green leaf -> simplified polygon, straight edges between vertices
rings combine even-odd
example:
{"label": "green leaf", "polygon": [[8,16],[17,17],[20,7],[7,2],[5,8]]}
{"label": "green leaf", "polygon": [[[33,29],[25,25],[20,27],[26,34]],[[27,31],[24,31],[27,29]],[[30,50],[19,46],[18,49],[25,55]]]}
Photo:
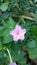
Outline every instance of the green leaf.
{"label": "green leaf", "polygon": [[36,46],[36,41],[33,40],[31,41],[28,43],[27,42],[27,47],[30,48],[35,48]]}
{"label": "green leaf", "polygon": [[34,1],[36,4],[37,0],[34,0]]}
{"label": "green leaf", "polygon": [[10,50],[12,57],[13,61],[18,61],[23,58],[24,54],[25,55],[23,51],[21,50],[19,46],[21,45],[12,43],[12,49]]}
{"label": "green leaf", "polygon": [[25,58],[21,58],[18,62],[22,65],[26,65],[26,59]]}
{"label": "green leaf", "polygon": [[4,58],[4,52],[0,50],[0,58]]}
{"label": "green leaf", "polygon": [[1,50],[0,51],[0,59],[6,59],[7,57],[7,55],[5,51]]}
{"label": "green leaf", "polygon": [[2,11],[6,11],[8,7],[9,3],[8,1],[6,2],[1,4],[0,8]]}
{"label": "green leaf", "polygon": [[4,27],[2,26],[0,26],[0,36],[2,36],[2,34]]}
{"label": "green leaf", "polygon": [[33,25],[35,26],[32,26],[32,32],[36,39],[37,39],[37,26]]}
{"label": "green leaf", "polygon": [[0,51],[2,47],[2,42],[0,37]]}
{"label": "green leaf", "polygon": [[7,18],[4,22],[4,19],[3,22],[4,26],[9,28],[10,30],[15,28],[16,24],[16,22],[11,18],[13,17],[11,17]]}
{"label": "green leaf", "polygon": [[36,47],[32,49],[28,49],[29,57],[32,59],[36,59],[37,57],[37,47]]}
{"label": "green leaf", "polygon": [[3,43],[5,43],[3,44],[8,43],[12,41],[12,36],[10,34],[10,29],[5,29],[3,32]]}
{"label": "green leaf", "polygon": [[16,24],[16,23],[10,16],[8,19],[4,21],[3,19],[3,24],[5,28],[3,31],[3,43],[8,43],[12,41],[12,36],[10,34],[11,29],[14,29]]}
{"label": "green leaf", "polygon": [[[12,57],[14,61],[19,61],[22,57],[23,59],[24,53],[24,52],[20,50],[17,50],[12,52]],[[21,53],[18,53],[19,52]]]}
{"label": "green leaf", "polygon": [[14,29],[14,28],[16,24],[16,22],[10,17],[9,16],[8,25],[10,29]]}
{"label": "green leaf", "polygon": [[4,29],[4,27],[2,26],[0,26],[0,31]]}
{"label": "green leaf", "polygon": [[27,63],[26,62],[26,61],[23,57],[20,62],[22,65]]}
{"label": "green leaf", "polygon": [[37,23],[37,10],[36,8],[34,18]]}

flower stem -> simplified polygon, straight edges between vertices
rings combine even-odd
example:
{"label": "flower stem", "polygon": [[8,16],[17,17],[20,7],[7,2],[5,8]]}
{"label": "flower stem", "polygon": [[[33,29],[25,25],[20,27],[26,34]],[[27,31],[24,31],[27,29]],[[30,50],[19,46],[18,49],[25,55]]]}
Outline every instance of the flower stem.
{"label": "flower stem", "polygon": [[7,47],[7,51],[10,59],[10,62],[13,62],[12,59],[9,49]]}

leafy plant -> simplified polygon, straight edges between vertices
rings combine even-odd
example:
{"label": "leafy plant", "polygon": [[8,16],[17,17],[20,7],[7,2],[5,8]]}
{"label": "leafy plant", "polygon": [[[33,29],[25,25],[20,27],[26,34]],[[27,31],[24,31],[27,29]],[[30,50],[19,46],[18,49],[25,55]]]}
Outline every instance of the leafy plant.
{"label": "leafy plant", "polygon": [[[33,60],[37,58],[37,0],[0,0],[0,65],[10,65],[8,64],[12,61],[16,63],[17,63],[17,65],[19,64],[24,65],[30,65],[30,62],[27,63],[27,58],[25,57],[28,51],[29,59],[28,58],[28,62],[30,58],[32,60]],[[26,34],[24,36],[24,40],[21,40],[22,38],[20,35],[21,39],[19,38],[18,39],[18,41],[14,41],[14,38],[15,37],[17,38],[18,37],[20,36],[18,35],[19,33],[17,33],[17,37],[15,36],[14,37],[12,35],[10,35],[10,31],[12,30],[12,31],[15,30],[15,31],[20,30],[19,29],[19,26],[18,29],[17,30],[16,30],[15,29],[16,29],[16,24],[17,25],[19,25],[21,29],[22,32],[21,33],[23,32],[24,33],[25,33],[25,31],[23,31],[23,29],[27,29],[26,30]]]}

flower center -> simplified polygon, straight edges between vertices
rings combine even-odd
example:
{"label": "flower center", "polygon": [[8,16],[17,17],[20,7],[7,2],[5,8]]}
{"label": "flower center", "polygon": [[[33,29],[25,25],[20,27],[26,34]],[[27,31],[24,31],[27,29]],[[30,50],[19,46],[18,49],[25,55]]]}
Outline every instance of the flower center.
{"label": "flower center", "polygon": [[18,30],[17,35],[19,35],[19,31]]}

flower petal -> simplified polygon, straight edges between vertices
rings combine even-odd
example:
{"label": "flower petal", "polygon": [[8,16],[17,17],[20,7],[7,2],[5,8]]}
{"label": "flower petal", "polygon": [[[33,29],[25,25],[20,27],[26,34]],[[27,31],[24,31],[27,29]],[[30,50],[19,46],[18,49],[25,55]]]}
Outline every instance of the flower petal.
{"label": "flower petal", "polygon": [[13,40],[16,41],[18,41],[20,36],[19,35],[15,35],[14,37],[13,35]]}
{"label": "flower petal", "polygon": [[26,29],[22,29],[20,25],[16,25],[15,29],[10,31],[10,33],[13,37],[13,40],[16,41],[20,40],[24,40],[24,34],[26,33]]}
{"label": "flower petal", "polygon": [[13,62],[8,65],[17,65],[15,64],[17,63]]}
{"label": "flower petal", "polygon": [[23,34],[21,35],[20,36],[20,40],[24,40],[24,38],[25,38]]}
{"label": "flower petal", "polygon": [[21,26],[17,25],[16,26],[15,28],[16,32],[17,32],[22,30]]}
{"label": "flower petal", "polygon": [[15,30],[16,29],[12,30],[11,29],[10,34],[14,36],[15,34]]}
{"label": "flower petal", "polygon": [[26,29],[22,29],[22,34],[25,34],[26,33]]}

